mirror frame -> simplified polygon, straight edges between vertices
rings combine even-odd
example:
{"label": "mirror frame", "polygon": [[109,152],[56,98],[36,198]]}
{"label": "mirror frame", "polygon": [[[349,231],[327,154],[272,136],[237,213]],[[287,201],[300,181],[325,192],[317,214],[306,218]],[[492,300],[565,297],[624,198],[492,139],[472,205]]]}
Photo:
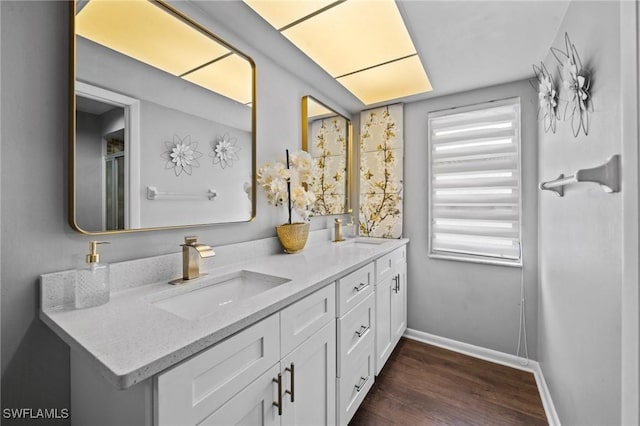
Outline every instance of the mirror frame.
{"label": "mirror frame", "polygon": [[346,160],[345,158],[346,172],[345,195],[345,207],[343,212],[339,213],[322,215],[317,216],[329,216],[334,215],[349,214],[353,213],[351,198],[351,188],[353,184],[353,129],[351,119],[339,113],[333,108],[320,101],[316,98],[310,95],[302,96],[301,105],[301,117],[302,139],[302,150],[309,152],[309,127],[308,123],[309,117],[309,100],[312,100],[327,109],[331,111],[336,115],[345,119],[347,126]]}
{"label": "mirror frame", "polygon": [[247,223],[255,220],[257,209],[256,196],[257,190],[256,177],[257,163],[256,120],[257,111],[256,100],[257,89],[256,66],[252,58],[242,52],[206,28],[162,0],[149,0],[150,2],[219,43],[247,61],[252,68],[251,89],[252,96],[251,111],[251,205],[252,211],[249,220],[178,225],[156,227],[98,231],[88,231],[80,227],[76,220],[76,176],[75,172],[76,162],[76,32],[76,14],[77,4],[84,2],[80,0],[74,0],[69,2],[69,53],[68,72],[69,76],[68,105],[69,120],[68,154],[68,221],[73,230],[86,235],[103,235],[162,230],[180,229],[237,223]]}

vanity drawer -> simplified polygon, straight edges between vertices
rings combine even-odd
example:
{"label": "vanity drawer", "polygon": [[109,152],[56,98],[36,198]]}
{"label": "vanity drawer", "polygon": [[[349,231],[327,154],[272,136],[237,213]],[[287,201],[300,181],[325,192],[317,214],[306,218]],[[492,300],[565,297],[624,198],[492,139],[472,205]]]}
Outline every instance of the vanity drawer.
{"label": "vanity drawer", "polygon": [[337,283],[338,316],[342,316],[373,292],[374,276],[374,262],[361,268],[338,280]]}
{"label": "vanity drawer", "polygon": [[156,392],[157,425],[198,424],[209,415],[280,360],[278,313],[267,318],[249,327],[182,363],[156,376],[155,382]]}
{"label": "vanity drawer", "polygon": [[394,265],[401,263],[406,262],[406,245],[383,256],[376,261],[376,273],[378,278],[390,273]]}
{"label": "vanity drawer", "polygon": [[353,416],[372,386],[374,381],[374,368],[373,341],[371,341],[370,348],[364,350],[356,357],[349,364],[345,370],[346,374],[337,379],[338,424],[342,425],[346,425]]}
{"label": "vanity drawer", "polygon": [[322,328],[326,324],[335,319],[335,282],[325,287],[306,297],[284,309],[280,313],[281,345],[281,352],[282,358],[304,341]]}
{"label": "vanity drawer", "polygon": [[337,350],[338,354],[337,371],[338,377],[342,377],[348,370],[348,366],[352,364],[351,359],[359,356],[360,352],[369,349],[373,355],[374,323],[374,315],[375,296],[372,292],[368,297],[346,315],[337,321],[338,327],[338,335]]}

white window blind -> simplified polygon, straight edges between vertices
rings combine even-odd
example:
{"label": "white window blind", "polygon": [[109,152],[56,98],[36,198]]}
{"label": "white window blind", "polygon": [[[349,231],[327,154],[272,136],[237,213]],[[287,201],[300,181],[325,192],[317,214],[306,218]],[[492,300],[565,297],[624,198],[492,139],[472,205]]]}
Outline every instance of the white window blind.
{"label": "white window blind", "polygon": [[520,264],[521,175],[520,170],[520,108],[519,99],[511,99],[467,108],[429,113],[430,181],[430,254],[434,257],[442,257],[481,262],[495,262],[513,264]]}

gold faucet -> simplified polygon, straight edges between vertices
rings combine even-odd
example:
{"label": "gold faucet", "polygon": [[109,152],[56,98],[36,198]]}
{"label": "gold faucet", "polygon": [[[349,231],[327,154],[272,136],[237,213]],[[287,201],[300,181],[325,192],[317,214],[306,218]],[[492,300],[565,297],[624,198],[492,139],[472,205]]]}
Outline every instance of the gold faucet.
{"label": "gold faucet", "polygon": [[339,217],[334,220],[335,225],[334,240],[334,242],[339,242],[344,241],[343,237],[342,236],[342,221]]}
{"label": "gold faucet", "polygon": [[185,236],[185,244],[181,244],[183,259],[183,274],[182,278],[170,281],[169,284],[177,284],[184,283],[191,280],[207,274],[200,274],[199,267],[200,258],[206,258],[215,256],[215,253],[211,247],[197,242],[197,236]]}

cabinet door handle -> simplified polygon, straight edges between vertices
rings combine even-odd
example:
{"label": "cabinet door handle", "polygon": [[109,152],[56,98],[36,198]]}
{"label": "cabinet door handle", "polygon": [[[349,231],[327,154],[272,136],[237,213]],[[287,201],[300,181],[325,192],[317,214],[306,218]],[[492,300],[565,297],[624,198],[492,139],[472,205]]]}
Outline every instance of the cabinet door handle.
{"label": "cabinet door handle", "polygon": [[361,380],[359,384],[355,385],[357,392],[360,392],[361,390],[369,379],[369,376],[365,377],[361,377]]}
{"label": "cabinet door handle", "polygon": [[392,278],[395,283],[393,290],[396,294],[397,293],[400,291],[400,274],[398,274]]}
{"label": "cabinet door handle", "polygon": [[369,330],[370,326],[366,326],[362,325],[359,330],[358,330],[354,333],[357,334],[360,339],[368,330]]}
{"label": "cabinet door handle", "polygon": [[359,285],[354,287],[354,290],[357,292],[359,292],[365,288],[370,284],[367,283],[360,283]]}
{"label": "cabinet door handle", "polygon": [[273,379],[273,383],[277,383],[278,402],[273,402],[273,406],[279,407],[278,408],[278,416],[282,416],[283,405],[282,396],[282,374],[278,373],[278,377]]}
{"label": "cabinet door handle", "polygon": [[290,390],[286,390],[285,393],[290,395],[290,400],[293,404],[294,400],[294,388],[295,374],[294,363],[291,363],[289,367],[284,370],[290,372],[291,379],[290,384],[291,384],[291,388]]}

